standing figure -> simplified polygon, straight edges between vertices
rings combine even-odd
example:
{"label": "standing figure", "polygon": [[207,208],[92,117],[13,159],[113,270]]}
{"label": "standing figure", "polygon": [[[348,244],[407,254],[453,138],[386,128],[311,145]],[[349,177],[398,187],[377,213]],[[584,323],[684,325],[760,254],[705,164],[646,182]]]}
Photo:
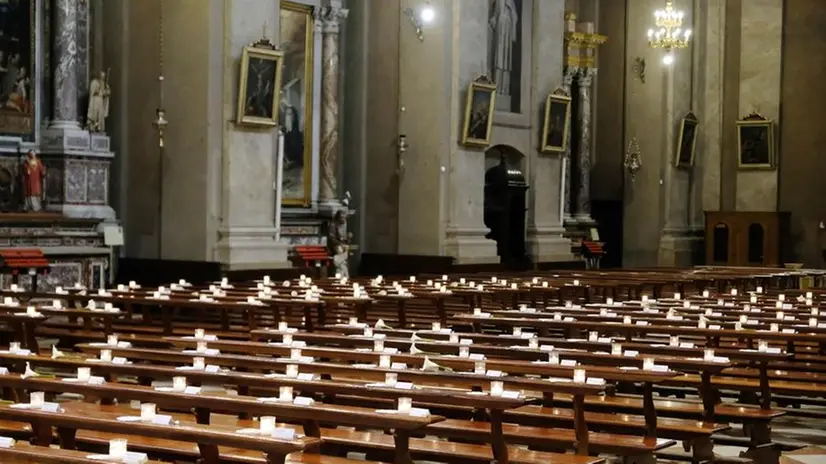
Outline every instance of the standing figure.
{"label": "standing figure", "polygon": [[492,34],[492,46],[490,62],[493,73],[493,78],[499,95],[510,95],[511,85],[511,78],[513,63],[513,51],[519,32],[517,28],[519,16],[514,0],[493,0],[489,24]]}
{"label": "standing figure", "polygon": [[28,150],[22,163],[24,204],[25,211],[30,212],[37,212],[42,210],[42,206],[43,186],[45,182],[46,172],[45,167],[37,155],[33,150]]}
{"label": "standing figure", "polygon": [[348,261],[350,249],[350,237],[345,235],[346,225],[346,212],[343,210],[338,210],[330,223],[328,232],[327,243],[328,251],[332,257],[335,273],[339,274],[343,277],[349,278],[349,272]]}
{"label": "standing figure", "polygon": [[105,131],[105,120],[109,112],[109,100],[111,91],[108,82],[108,74],[102,70],[96,77],[91,80],[89,87],[89,102],[87,114],[87,127],[89,131],[101,133]]}

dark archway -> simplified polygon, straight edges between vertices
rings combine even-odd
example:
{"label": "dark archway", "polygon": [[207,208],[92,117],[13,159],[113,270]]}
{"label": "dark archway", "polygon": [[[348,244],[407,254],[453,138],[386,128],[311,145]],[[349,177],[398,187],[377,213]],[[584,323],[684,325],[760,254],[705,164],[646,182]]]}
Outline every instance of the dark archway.
{"label": "dark archway", "polygon": [[[486,167],[484,193],[484,223],[490,230],[486,237],[497,242],[497,253],[501,262],[509,268],[517,269],[530,267],[530,261],[527,256],[525,240],[526,228],[526,192],[529,187],[522,172],[519,168],[524,158],[519,151],[509,146],[498,145],[486,150]],[[494,156],[498,159],[494,165]]]}

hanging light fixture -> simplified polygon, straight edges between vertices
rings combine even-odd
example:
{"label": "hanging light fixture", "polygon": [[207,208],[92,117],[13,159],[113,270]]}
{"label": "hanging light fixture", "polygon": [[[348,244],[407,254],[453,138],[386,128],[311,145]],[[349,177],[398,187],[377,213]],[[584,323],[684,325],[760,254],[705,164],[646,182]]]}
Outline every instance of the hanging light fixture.
{"label": "hanging light fixture", "polygon": [[160,7],[158,36],[159,54],[159,74],[158,78],[159,92],[159,105],[156,111],[156,117],[153,124],[158,132],[159,147],[164,148],[164,131],[169,122],[165,119],[164,98],[164,1],[160,0]]}
{"label": "hanging light fixture", "polygon": [[655,28],[648,29],[648,39],[650,47],[664,49],[663,63],[669,65],[673,63],[674,59],[673,54],[674,50],[688,47],[692,33],[691,29],[682,29],[683,24],[684,12],[679,10],[674,9],[672,0],[666,0],[665,9],[655,11]]}

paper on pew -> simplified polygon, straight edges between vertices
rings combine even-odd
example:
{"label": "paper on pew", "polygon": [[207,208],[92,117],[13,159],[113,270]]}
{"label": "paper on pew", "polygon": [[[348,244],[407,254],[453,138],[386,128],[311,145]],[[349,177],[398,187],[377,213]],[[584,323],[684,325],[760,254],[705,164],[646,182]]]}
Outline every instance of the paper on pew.
{"label": "paper on pew", "polygon": [[13,438],[2,436],[0,436],[0,448],[11,448],[15,446],[16,442]]}
{"label": "paper on pew", "polygon": [[[207,335],[205,334],[202,340],[205,341],[218,341],[218,337],[215,335]],[[195,340],[195,336],[184,336],[180,338],[184,339],[182,340]]]}
{"label": "paper on pew", "polygon": [[397,410],[393,409],[385,409],[375,410],[376,413],[383,414],[388,414],[407,415],[415,417],[428,417],[431,415],[429,409],[417,408],[411,408],[410,413],[401,412]]}
{"label": "paper on pew", "polygon": [[212,356],[221,355],[220,350],[216,349],[208,348],[207,349],[203,351],[199,351],[190,349],[187,349],[183,350],[183,354],[187,354],[204,355]]}
{"label": "paper on pew", "polygon": [[42,406],[38,407],[28,403],[18,403],[10,405],[10,408],[14,409],[35,410],[39,410],[45,412],[58,412],[61,406],[57,403],[51,402],[44,402]]}
{"label": "paper on pew", "polygon": [[129,464],[143,464],[149,461],[146,453],[133,452],[127,451],[124,457],[120,458],[116,458],[108,455],[87,455],[86,458],[90,460]]}
{"label": "paper on pew", "polygon": [[[157,415],[152,419],[151,423],[155,425],[168,425],[172,423],[172,416],[168,415]],[[121,416],[117,417],[117,421],[124,422],[144,422],[140,416]]]}

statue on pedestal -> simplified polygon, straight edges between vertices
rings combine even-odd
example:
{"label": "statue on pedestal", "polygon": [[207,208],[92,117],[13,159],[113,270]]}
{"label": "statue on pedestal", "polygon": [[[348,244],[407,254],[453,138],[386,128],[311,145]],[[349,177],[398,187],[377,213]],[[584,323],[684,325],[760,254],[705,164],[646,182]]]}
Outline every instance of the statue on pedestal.
{"label": "statue on pedestal", "polygon": [[349,273],[348,260],[350,252],[350,242],[353,234],[346,234],[347,210],[337,210],[329,224],[328,229],[327,244],[328,250],[333,260],[334,272],[342,277],[349,278]]}
{"label": "statue on pedestal", "polygon": [[42,210],[42,202],[46,173],[46,169],[34,150],[29,150],[26,154],[22,162],[23,191],[24,203],[24,210],[28,212],[38,212]]}
{"label": "statue on pedestal", "polygon": [[89,87],[89,102],[87,114],[87,129],[91,132],[95,132],[100,133],[105,132],[105,120],[109,112],[109,102],[111,91],[108,81],[108,72],[101,71],[96,77],[91,80]]}

